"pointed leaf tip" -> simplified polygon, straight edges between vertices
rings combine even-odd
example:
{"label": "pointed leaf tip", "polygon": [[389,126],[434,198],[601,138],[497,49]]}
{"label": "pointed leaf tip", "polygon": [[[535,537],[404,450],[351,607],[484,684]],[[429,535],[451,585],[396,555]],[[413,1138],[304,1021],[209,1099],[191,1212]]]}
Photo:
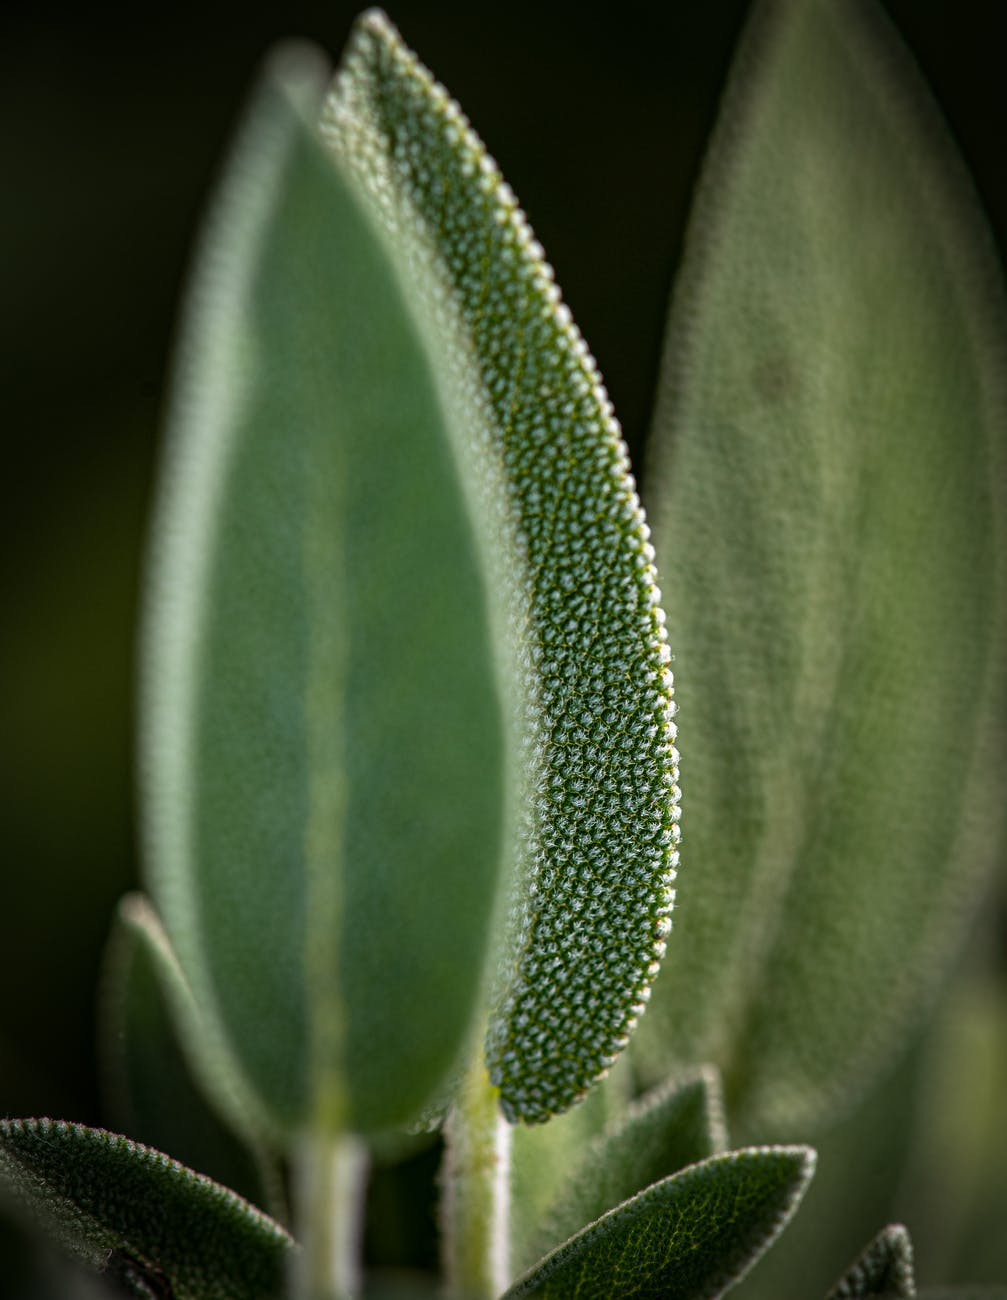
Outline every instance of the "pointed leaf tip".
{"label": "pointed leaf tip", "polygon": [[891,1224],[882,1229],[851,1265],[843,1277],[828,1295],[827,1300],[866,1300],[870,1297],[884,1297],[888,1300],[912,1300],[916,1295],[913,1248],[909,1232],[903,1224]]}
{"label": "pointed leaf tip", "polygon": [[669,931],[678,840],[678,791],[670,661],[649,538],[617,422],[595,366],[513,194],[461,111],[382,17],[358,27],[322,119],[323,134],[341,162],[352,168],[385,224],[404,248],[436,336],[431,352],[447,369],[443,384],[458,395],[459,437],[497,477],[485,497],[494,519],[511,603],[509,623],[527,817],[521,828],[518,899],[501,992],[487,1042],[487,1059],[507,1117],[537,1122],[572,1105],[616,1058],[645,1004]]}

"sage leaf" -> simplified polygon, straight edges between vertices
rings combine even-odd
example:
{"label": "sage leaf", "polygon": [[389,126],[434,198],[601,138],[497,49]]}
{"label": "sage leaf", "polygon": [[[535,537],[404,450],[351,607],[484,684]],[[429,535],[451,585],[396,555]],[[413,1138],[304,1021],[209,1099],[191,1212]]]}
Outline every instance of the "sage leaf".
{"label": "sage leaf", "polygon": [[814,1171],[814,1153],[810,1148],[781,1146],[747,1149],[714,1156],[652,1186],[611,1211],[553,1252],[515,1283],[506,1294],[505,1300],[526,1296],[546,1300],[611,1300],[631,1295],[637,1300],[663,1300],[671,1294],[678,1300],[698,1300],[718,1296],[744,1275],[780,1232],[794,1212]]}
{"label": "sage leaf", "polygon": [[251,1147],[230,1129],[227,1118],[215,1111],[193,1073],[190,1056],[198,1063],[204,1058],[197,1046],[186,1052],[182,1039],[198,1031],[198,1010],[157,917],[144,895],[130,894],[121,900],[107,948],[100,1009],[104,1094],[110,1120],[117,1130],[142,1144],[172,1153],[180,1162],[213,1178],[281,1219],[285,1217],[279,1172],[271,1155],[260,1147]]}
{"label": "sage leaf", "polygon": [[514,195],[459,109],[376,10],[359,22],[322,118],[323,136],[340,164],[351,169],[405,256],[449,373],[446,379],[481,460],[499,465],[500,498],[488,500],[506,553],[526,815],[520,829],[517,898],[487,1045],[488,1066],[506,1116],[538,1122],[571,1106],[617,1057],[644,1005],[669,929],[679,810],[668,650],[647,531],[617,424],[596,369]]}
{"label": "sage leaf", "polygon": [[470,503],[446,427],[421,324],[400,286],[396,257],[317,138],[315,120],[326,74],[312,54],[293,49],[274,58],[247,115],[197,260],[175,386],[153,550],[145,641],[143,750],[149,887],[213,1043],[220,1045],[220,1098],[245,1133],[292,1145],[303,1130],[373,1132],[412,1122],[442,1091],[471,1032],[500,875],[504,792],[502,719],[483,565],[474,540]]}
{"label": "sage leaf", "polygon": [[175,1300],[275,1300],[281,1293],[287,1256],[294,1243],[283,1228],[232,1192],[158,1152],[118,1135],[65,1122],[46,1120],[0,1120],[0,1177],[65,1247],[99,1270],[104,1270],[140,1294],[145,1280],[154,1288],[149,1295],[171,1294]]}
{"label": "sage leaf", "polygon": [[727,1148],[727,1141],[719,1083],[715,1070],[697,1069],[665,1083],[634,1103],[620,1121],[587,1145],[565,1179],[523,1254],[529,1264],[622,1202],[686,1166],[697,1163]]}
{"label": "sage leaf", "polygon": [[831,0],[784,0],[758,5],[736,63],[699,194],[675,299],[652,443],[654,485],[650,498],[667,609],[672,612],[682,707],[691,722],[691,850],[697,865],[688,912],[636,1044],[640,1068],[657,1077],[675,1061],[711,1060],[722,1068],[732,1121],[744,1134],[807,1131],[863,1088],[898,1052],[946,970],[995,858],[1003,819],[1005,656],[1005,333],[1002,289],[988,231],[936,110],[885,21],[862,5]]}
{"label": "sage leaf", "polygon": [[860,1300],[864,1297],[888,1297],[892,1300],[911,1300],[916,1294],[912,1245],[908,1231],[902,1224],[892,1224],[885,1227],[865,1249],[829,1294],[828,1300]]}

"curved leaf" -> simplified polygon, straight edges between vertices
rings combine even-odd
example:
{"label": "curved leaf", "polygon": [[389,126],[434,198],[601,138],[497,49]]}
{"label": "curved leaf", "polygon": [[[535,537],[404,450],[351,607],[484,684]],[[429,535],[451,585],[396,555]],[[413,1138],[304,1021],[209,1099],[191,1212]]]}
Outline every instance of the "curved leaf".
{"label": "curved leaf", "polygon": [[907,1229],[902,1224],[893,1224],[885,1227],[864,1250],[833,1290],[829,1293],[828,1300],[861,1300],[865,1297],[887,1297],[891,1300],[911,1300],[916,1295],[912,1243]]}
{"label": "curved leaf", "polygon": [[648,1070],[658,1075],[674,1060],[717,1062],[743,1132],[799,1131],[819,1121],[893,1058],[945,969],[994,858],[1003,820],[1005,643],[1005,329],[1000,281],[987,229],[933,106],[884,23],[861,4],[816,0],[780,0],[758,6],[734,72],[695,211],[669,337],[666,374],[653,435],[658,563],[676,634],[677,670],[691,727],[691,847],[698,864],[688,914],[636,1045]]}
{"label": "curved leaf", "polygon": [[230,1191],[155,1151],[117,1135],[75,1124],[46,1120],[0,1121],[0,1173],[17,1195],[72,1252],[136,1289],[144,1283],[168,1285],[174,1300],[275,1300],[280,1294],[292,1240],[283,1228]]}
{"label": "curved leaf", "polygon": [[306,121],[317,113],[324,71],[308,53],[289,50],[271,62],[238,141],[197,262],[172,404],[168,452],[154,537],[145,643],[143,748],[149,887],[207,1027],[207,1041],[220,1045],[220,1095],[246,1133],[287,1141],[307,1126],[373,1131],[411,1121],[438,1095],[466,1040],[482,986],[488,931],[499,884],[504,793],[502,724],[490,630],[491,601],[471,521],[472,506],[449,438],[421,327],[400,286],[397,260]]}
{"label": "curved leaf", "polygon": [[418,297],[425,302],[452,389],[479,458],[500,466],[503,499],[493,503],[507,555],[527,806],[512,943],[486,1048],[490,1073],[508,1117],[539,1121],[572,1105],[617,1057],[645,1002],[670,923],[678,811],[669,657],[646,528],[611,404],[513,195],[461,112],[402,43],[383,15],[371,10],[359,24],[322,119],[323,135],[340,162],[351,167],[408,259]]}
{"label": "curved leaf", "polygon": [[702,1300],[720,1295],[745,1273],[782,1230],[793,1213],[814,1171],[814,1151],[805,1147],[768,1147],[743,1150],[713,1157],[652,1186],[602,1217],[543,1260],[508,1291],[505,1300],[526,1296],[546,1300],[618,1300],[621,1295],[638,1300]]}

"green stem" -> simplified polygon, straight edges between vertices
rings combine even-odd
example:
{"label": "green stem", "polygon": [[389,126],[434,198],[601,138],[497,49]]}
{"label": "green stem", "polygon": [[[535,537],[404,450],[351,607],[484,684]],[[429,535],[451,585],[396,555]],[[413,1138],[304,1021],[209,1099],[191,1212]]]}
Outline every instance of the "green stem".
{"label": "green stem", "polygon": [[301,1245],[293,1264],[292,1293],[296,1300],[355,1300],[361,1293],[360,1247],[362,1234],[367,1164],[367,1146],[358,1138],[345,1135],[332,1140],[316,1133],[304,1139],[293,1161],[295,1226]]}
{"label": "green stem", "polygon": [[449,1296],[478,1300],[495,1300],[509,1284],[509,1178],[511,1130],[499,1111],[499,1091],[490,1084],[480,1051],[474,1057],[444,1128],[446,1152],[442,1177],[442,1218],[444,1261]]}

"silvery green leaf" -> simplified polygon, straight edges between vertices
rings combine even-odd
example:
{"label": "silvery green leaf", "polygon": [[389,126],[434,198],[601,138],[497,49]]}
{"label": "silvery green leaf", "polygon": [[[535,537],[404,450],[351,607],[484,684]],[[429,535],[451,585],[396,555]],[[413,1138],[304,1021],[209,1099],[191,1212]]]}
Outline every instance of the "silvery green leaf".
{"label": "silvery green leaf", "polygon": [[66,1248],[140,1295],[170,1295],[176,1300],[278,1300],[292,1241],[284,1229],[229,1190],[156,1151],[117,1135],[79,1125],[46,1120],[0,1121],[0,1178]]}
{"label": "silvery green leaf", "polygon": [[512,1254],[528,1265],[622,1202],[686,1166],[701,1161],[727,1148],[727,1141],[718,1076],[711,1069],[698,1069],[672,1079],[642,1097],[575,1155],[544,1213],[539,1213],[524,1245],[512,1234]]}
{"label": "silvery green leaf", "polygon": [[412,1121],[443,1089],[465,1044],[480,997],[489,927],[500,877],[504,793],[502,719],[490,629],[492,600],[471,522],[475,505],[453,447],[421,320],[402,288],[398,257],[358,200],[351,182],[321,149],[314,126],[326,73],[312,53],[293,48],[274,57],[246,116],[198,256],[183,332],[153,544],[144,645],[143,758],[149,888],[207,1028],[200,1044],[215,1054],[207,1073],[242,1132],[288,1143],[305,1128],[374,1131]]}
{"label": "silvery green leaf", "polygon": [[1001,284],[989,236],[958,158],[914,69],[880,16],[853,0],[780,0],[758,5],[735,67],[696,206],[674,306],[652,448],[655,478],[650,500],[690,739],[690,902],[638,1042],[640,1064],[656,1075],[675,1060],[712,1060],[722,1068],[732,1120],[746,1133],[802,1132],[847,1100],[896,1054],[944,972],[995,856],[1003,819],[1005,612],[1005,334]]}
{"label": "silvery green leaf", "polygon": [[893,1224],[884,1228],[864,1250],[829,1294],[828,1300],[862,1300],[866,1297],[886,1297],[890,1300],[911,1300],[916,1295],[912,1243],[907,1229],[902,1224]]}
{"label": "silvery green leaf", "polygon": [[225,1117],[215,1112],[194,1074],[189,1059],[202,1060],[198,1046],[182,1041],[198,1031],[198,1009],[157,918],[145,896],[131,893],[120,901],[107,948],[100,1009],[104,1089],[109,1121],[121,1132],[146,1145],[169,1152],[182,1163],[211,1177],[282,1218],[279,1172],[267,1152],[249,1147],[230,1130]]}
{"label": "silvery green leaf", "polygon": [[617,424],[597,371],[512,192],[458,108],[378,11],[362,18],[322,118],[323,135],[340,165],[351,168],[405,259],[447,369],[445,380],[478,461],[497,465],[502,492],[487,502],[506,558],[526,813],[521,830],[517,900],[487,1047],[489,1069],[508,1117],[539,1121],[570,1106],[613,1063],[640,1014],[664,947],[671,906],[678,810],[669,658],[648,536]]}
{"label": "silvery green leaf", "polygon": [[542,1300],[618,1300],[622,1295],[637,1300],[703,1300],[719,1296],[743,1276],[783,1229],[799,1203],[814,1170],[814,1151],[805,1147],[767,1147],[742,1150],[712,1157],[656,1184],[618,1206],[554,1251],[513,1285],[504,1300],[533,1297]]}

